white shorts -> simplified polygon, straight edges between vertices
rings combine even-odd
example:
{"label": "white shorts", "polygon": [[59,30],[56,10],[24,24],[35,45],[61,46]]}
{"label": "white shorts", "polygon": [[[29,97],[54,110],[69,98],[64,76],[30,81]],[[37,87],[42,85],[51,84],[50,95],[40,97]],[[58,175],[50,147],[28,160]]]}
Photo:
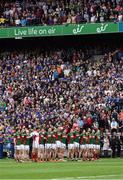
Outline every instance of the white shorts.
{"label": "white shorts", "polygon": [[48,143],[46,143],[45,146],[46,149],[51,149],[52,148],[52,144]]}
{"label": "white shorts", "polygon": [[61,148],[62,144],[61,141],[56,141],[56,146],[57,148]]}
{"label": "white shorts", "polygon": [[94,148],[94,145],[93,144],[89,144],[89,148],[92,149]]}
{"label": "white shorts", "polygon": [[91,144],[93,150],[94,148],[95,150],[95,144]]}
{"label": "white shorts", "polygon": [[20,150],[20,148],[21,150],[20,145],[15,145],[15,150]]}
{"label": "white shorts", "polygon": [[85,144],[81,144],[83,145],[80,145],[80,149],[86,149],[86,145]]}
{"label": "white shorts", "polygon": [[74,149],[74,144],[68,144],[68,149]]}
{"label": "white shorts", "polygon": [[100,145],[95,145],[95,149],[100,149]]}
{"label": "white shorts", "polygon": [[51,148],[54,149],[56,149],[56,147],[57,149],[56,144],[51,144]]}
{"label": "white shorts", "polygon": [[44,149],[44,145],[43,144],[39,144],[39,149]]}
{"label": "white shorts", "polygon": [[20,147],[21,150],[24,150],[24,145],[21,144]]}
{"label": "white shorts", "polygon": [[90,144],[89,147],[91,149],[95,148],[94,147],[94,144]]}
{"label": "white shorts", "polygon": [[27,150],[29,150],[29,145],[24,145],[24,149]]}
{"label": "white shorts", "polygon": [[74,146],[75,148],[79,148],[79,143],[78,142],[74,142]]}
{"label": "white shorts", "polygon": [[95,144],[91,144],[93,145],[93,149],[95,149]]}
{"label": "white shorts", "polygon": [[62,143],[61,145],[62,149],[66,149],[66,144]]}
{"label": "white shorts", "polygon": [[86,148],[89,149],[91,149],[92,145],[91,147],[92,144],[86,144]]}
{"label": "white shorts", "polygon": [[38,149],[39,148],[39,144],[37,143],[33,143],[33,148],[34,148]]}

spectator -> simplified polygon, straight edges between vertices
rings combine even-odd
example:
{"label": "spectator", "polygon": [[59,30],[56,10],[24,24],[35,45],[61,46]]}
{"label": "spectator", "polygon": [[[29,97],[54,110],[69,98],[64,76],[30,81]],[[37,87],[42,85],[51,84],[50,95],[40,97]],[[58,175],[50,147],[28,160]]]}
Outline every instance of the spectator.
{"label": "spectator", "polygon": [[83,130],[88,128],[97,130],[100,129],[102,134],[108,131],[115,132],[117,133],[120,129],[120,136],[122,131],[122,110],[119,114],[119,109],[123,107],[119,104],[122,100],[122,90],[119,91],[123,80],[119,80],[122,74],[122,68],[123,62],[120,58],[117,64],[117,58],[112,60],[113,54],[109,53],[103,55],[101,60],[92,61],[88,58],[89,50],[83,51],[82,49],[68,48],[67,50],[63,48],[52,50],[37,49],[33,50],[25,51],[4,52],[0,54],[0,61],[1,65],[0,72],[1,76],[0,77],[1,82],[0,87],[0,124],[2,131],[6,134],[12,134],[11,131],[15,128],[21,129],[22,127],[31,128],[43,126],[48,129],[54,127],[62,127],[68,132],[70,132],[72,127]]}
{"label": "spectator", "polygon": [[26,19],[22,17],[20,21],[21,26],[26,26],[27,24],[27,20]]}
{"label": "spectator", "polygon": [[46,25],[67,24],[71,23],[76,24],[85,22],[89,23],[89,22],[93,23],[100,22],[102,23],[108,21],[117,21],[121,22],[122,20],[122,13],[123,9],[122,4],[122,0],[120,3],[116,0],[114,4],[112,1],[98,1],[94,0],[93,2],[91,1],[84,1],[84,5],[80,0],[76,1],[65,1],[61,2],[57,0],[54,2],[42,1],[34,2],[36,1],[31,1],[25,0],[24,3],[18,3],[14,0],[10,2],[11,3],[4,1],[1,5],[1,10],[0,25],[3,26],[7,25],[8,26],[16,26],[37,25]]}
{"label": "spectator", "polygon": [[15,21],[15,26],[19,26],[21,23],[21,21],[18,17]]}
{"label": "spectator", "polygon": [[115,158],[116,156],[116,149],[117,143],[116,142],[116,138],[117,137],[113,136],[110,141],[110,145],[112,150],[112,157]]}
{"label": "spectator", "polygon": [[118,126],[117,120],[116,122],[114,118],[113,117],[111,124],[111,131],[112,133],[117,132]]}
{"label": "spectator", "polygon": [[5,26],[6,24],[7,19],[2,16],[0,18],[0,26]]}
{"label": "spectator", "polygon": [[119,118],[122,122],[123,120],[123,110],[121,110],[121,112],[119,114]]}

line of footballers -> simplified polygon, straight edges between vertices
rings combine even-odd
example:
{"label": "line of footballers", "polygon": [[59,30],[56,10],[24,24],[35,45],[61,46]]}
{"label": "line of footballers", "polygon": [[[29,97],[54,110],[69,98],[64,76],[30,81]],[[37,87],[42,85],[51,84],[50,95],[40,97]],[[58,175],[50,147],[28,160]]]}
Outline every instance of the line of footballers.
{"label": "line of footballers", "polygon": [[[29,161],[42,162],[49,161],[54,162],[61,161],[65,161],[64,157],[67,156],[67,160],[85,160],[83,161],[89,160],[89,161],[98,159],[100,154],[100,130],[94,130],[89,128],[88,130],[84,130],[80,131],[79,129],[72,129],[68,132],[62,128],[50,128],[46,130],[45,129],[35,128],[34,129],[29,131],[28,129],[24,128],[17,130],[14,135],[14,143],[15,151],[14,156],[16,161],[19,162]],[[31,157],[30,159],[29,153],[30,155],[30,139],[32,139],[32,144]]]}

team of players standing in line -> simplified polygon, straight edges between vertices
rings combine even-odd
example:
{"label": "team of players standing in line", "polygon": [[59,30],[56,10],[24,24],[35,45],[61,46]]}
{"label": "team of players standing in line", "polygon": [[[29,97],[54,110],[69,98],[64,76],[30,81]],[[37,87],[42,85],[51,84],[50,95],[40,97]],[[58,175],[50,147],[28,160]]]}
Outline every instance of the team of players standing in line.
{"label": "team of players standing in line", "polygon": [[14,156],[16,161],[18,162],[29,161],[30,159],[29,155],[30,149],[30,139],[32,139],[32,141],[31,160],[37,162],[52,161],[50,162],[60,161],[64,161],[64,157],[66,153],[66,155],[68,160],[76,160],[81,159],[85,161],[86,160],[95,160],[99,158],[100,152],[100,131],[98,130],[89,129],[81,131],[78,129],[72,129],[68,132],[64,129],[60,127],[58,129],[54,127],[55,128],[50,128],[46,130],[42,128],[34,128],[33,130],[29,130],[25,128],[19,129],[15,132],[14,137],[14,143],[15,151]]}

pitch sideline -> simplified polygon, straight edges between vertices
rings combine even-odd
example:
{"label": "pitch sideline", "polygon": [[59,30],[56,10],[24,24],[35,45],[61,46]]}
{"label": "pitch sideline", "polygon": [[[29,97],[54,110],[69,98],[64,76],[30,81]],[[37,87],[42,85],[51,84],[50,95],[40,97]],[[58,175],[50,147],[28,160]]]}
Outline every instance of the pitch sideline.
{"label": "pitch sideline", "polygon": [[[88,176],[77,177],[73,177],[59,178],[45,179],[43,180],[82,180],[80,179],[84,180],[83,179],[87,180],[96,179],[97,177],[98,180],[103,179],[108,177],[108,180],[112,180],[113,177],[113,180],[117,180],[117,178],[116,179],[114,178],[121,175],[122,177],[123,175],[123,174],[117,174],[115,175],[104,175],[92,176],[86,177]],[[40,179],[3,179],[6,180],[42,180]],[[118,179],[123,179],[123,177],[119,178]]]}

